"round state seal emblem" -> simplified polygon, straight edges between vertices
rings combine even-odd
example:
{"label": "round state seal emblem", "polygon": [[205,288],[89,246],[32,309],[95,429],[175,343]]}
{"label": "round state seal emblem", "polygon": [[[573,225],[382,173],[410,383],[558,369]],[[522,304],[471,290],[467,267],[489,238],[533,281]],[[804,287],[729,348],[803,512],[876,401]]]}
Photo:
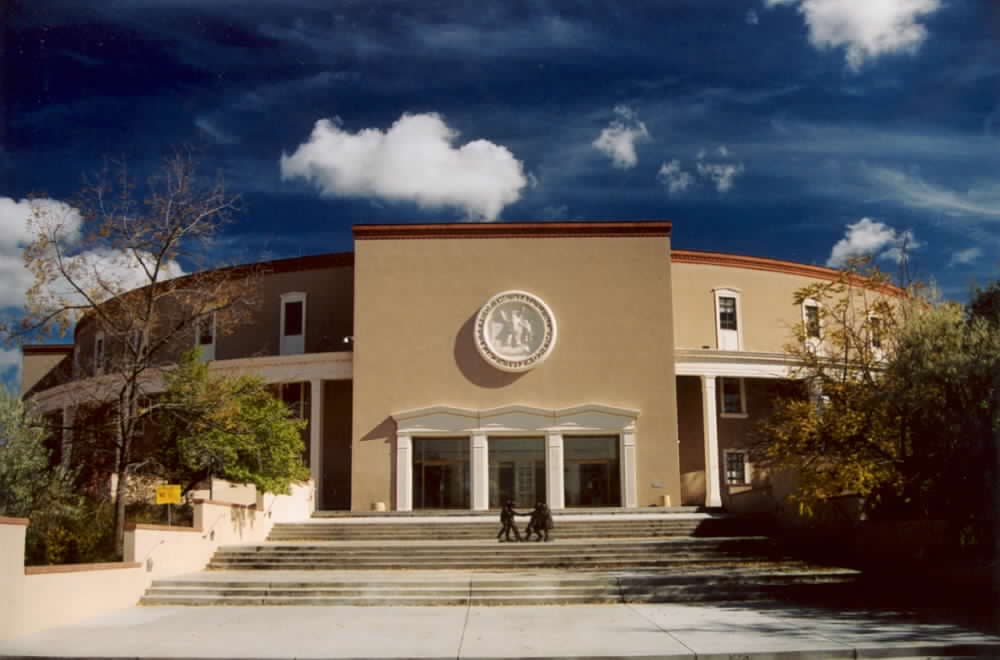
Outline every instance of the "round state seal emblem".
{"label": "round state seal emblem", "polygon": [[522,291],[507,291],[496,295],[489,299],[477,315],[475,327],[475,338],[478,350],[485,360],[498,369],[509,372],[520,372],[530,369],[546,359],[554,347],[556,340],[556,323],[552,312],[542,300],[532,294]]}

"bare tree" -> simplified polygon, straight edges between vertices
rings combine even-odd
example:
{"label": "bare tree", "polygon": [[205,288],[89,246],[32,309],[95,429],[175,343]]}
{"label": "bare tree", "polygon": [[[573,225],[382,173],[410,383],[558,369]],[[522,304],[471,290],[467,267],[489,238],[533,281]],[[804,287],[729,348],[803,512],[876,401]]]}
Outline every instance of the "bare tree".
{"label": "bare tree", "polygon": [[115,548],[120,555],[123,547],[128,478],[156,461],[155,449],[135,442],[144,420],[157,411],[155,392],[162,387],[157,368],[175,362],[184,349],[190,348],[198,331],[225,334],[246,318],[255,301],[254,284],[258,271],[253,267],[206,270],[213,241],[237,209],[238,199],[227,194],[221,179],[208,183],[198,177],[192,155],[180,152],[165,160],[156,173],[139,186],[123,163],[112,164],[86,184],[74,206],[38,205],[29,220],[30,240],[24,251],[24,260],[33,277],[21,319],[0,329],[9,340],[67,333],[72,327],[100,338],[89,347],[95,353],[80,375],[92,369],[93,381],[86,394],[92,401],[105,403],[112,410],[104,443],[112,455],[108,460],[116,477],[114,529]]}

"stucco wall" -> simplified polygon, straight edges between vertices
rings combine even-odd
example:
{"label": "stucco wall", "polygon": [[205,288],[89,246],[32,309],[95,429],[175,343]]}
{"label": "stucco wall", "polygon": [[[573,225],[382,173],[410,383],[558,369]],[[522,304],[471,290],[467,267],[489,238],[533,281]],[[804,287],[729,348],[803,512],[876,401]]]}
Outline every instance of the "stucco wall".
{"label": "stucco wall", "polygon": [[[281,294],[296,292],[306,292],[306,328],[305,353],[344,351],[351,347],[342,340],[353,334],[353,266],[344,266],[288,272],[264,272],[256,282],[256,303],[248,319],[227,331],[218,327],[215,346],[215,359],[223,360],[280,354],[280,332]],[[75,339],[81,378],[92,374],[97,327],[90,318],[80,324]],[[194,347],[194,330],[179,337],[177,342],[157,356],[157,364],[168,364],[177,360],[182,352]],[[106,351],[114,352],[116,347],[109,342]]]}
{"label": "stucco wall", "polygon": [[672,287],[675,323],[675,347],[681,349],[718,348],[715,321],[715,299],[713,288],[732,288],[740,293],[740,319],[742,323],[743,351],[758,352],[783,352],[783,347],[792,337],[792,328],[802,320],[800,307],[793,303],[795,291],[818,281],[807,277],[785,273],[721,266],[685,263],[674,263],[672,267]]}
{"label": "stucco wall", "polygon": [[[638,505],[658,504],[663,493],[679,502],[680,491],[677,458],[677,427],[673,359],[669,240],[662,237],[460,238],[357,240],[355,254],[355,321],[352,509],[369,510],[374,501],[392,502],[394,413],[439,404],[480,410],[518,403],[552,409],[593,402],[640,410],[637,426]],[[548,360],[529,372],[508,375],[483,362],[473,343],[473,321],[479,309],[493,294],[512,289],[526,290],[541,297],[550,307],[558,323],[558,342]]]}
{"label": "stucco wall", "polygon": [[125,534],[125,562],[110,564],[88,564],[25,568],[24,559],[26,520],[0,518],[0,639],[7,639],[56,626],[70,624],[114,610],[134,606],[154,579],[201,570],[220,545],[261,542],[265,539],[275,522],[306,520],[312,509],[312,486],[308,484],[293,486],[290,495],[263,494],[254,507],[236,506],[227,503],[199,502],[195,504],[194,527],[170,527],[154,525],[136,525]]}
{"label": "stucco wall", "polygon": [[27,392],[44,378],[58,365],[64,360],[71,360],[71,351],[62,353],[46,351],[42,352],[35,352],[25,349],[22,354],[21,375],[21,385],[20,392],[23,394]]}

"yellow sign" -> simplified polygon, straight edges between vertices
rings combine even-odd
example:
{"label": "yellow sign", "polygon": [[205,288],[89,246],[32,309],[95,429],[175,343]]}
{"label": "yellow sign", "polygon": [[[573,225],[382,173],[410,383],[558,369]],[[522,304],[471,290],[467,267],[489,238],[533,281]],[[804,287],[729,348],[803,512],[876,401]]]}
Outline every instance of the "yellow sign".
{"label": "yellow sign", "polygon": [[158,485],[156,488],[156,504],[177,504],[181,503],[181,485]]}

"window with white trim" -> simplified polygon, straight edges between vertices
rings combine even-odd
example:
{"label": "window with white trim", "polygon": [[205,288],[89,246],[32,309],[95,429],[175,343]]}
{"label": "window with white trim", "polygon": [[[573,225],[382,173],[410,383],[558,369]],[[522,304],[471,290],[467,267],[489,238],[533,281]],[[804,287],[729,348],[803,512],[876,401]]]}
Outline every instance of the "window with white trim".
{"label": "window with white trim", "polygon": [[305,343],[306,315],[306,294],[302,292],[292,292],[281,295],[280,342],[280,354],[284,355],[304,353]]}
{"label": "window with white trim", "polygon": [[103,332],[98,332],[95,337],[94,354],[94,371],[95,375],[99,375],[103,374],[105,366],[105,337]]}
{"label": "window with white trim", "polygon": [[719,390],[721,402],[720,408],[722,417],[739,417],[747,417],[745,390],[745,383],[743,378],[719,377]]}
{"label": "window with white trim", "polygon": [[868,322],[869,341],[872,348],[876,350],[882,350],[882,319],[879,317],[874,315],[869,317]]}
{"label": "window with white trim", "polygon": [[803,314],[806,336],[809,338],[821,339],[820,317],[819,312],[819,306],[815,304],[805,304],[803,307]]}
{"label": "window with white trim", "polygon": [[213,312],[197,320],[195,324],[195,345],[200,351],[200,358],[204,361],[210,361],[215,359],[216,319],[216,314]]}
{"label": "window with white trim", "polygon": [[724,454],[725,474],[725,478],[727,486],[744,486],[750,484],[750,473],[748,457],[748,452],[744,450],[725,450]]}
{"label": "window with white trim", "polygon": [[742,326],[740,316],[740,292],[734,289],[714,289],[717,338],[717,346],[719,350],[742,350]]}

